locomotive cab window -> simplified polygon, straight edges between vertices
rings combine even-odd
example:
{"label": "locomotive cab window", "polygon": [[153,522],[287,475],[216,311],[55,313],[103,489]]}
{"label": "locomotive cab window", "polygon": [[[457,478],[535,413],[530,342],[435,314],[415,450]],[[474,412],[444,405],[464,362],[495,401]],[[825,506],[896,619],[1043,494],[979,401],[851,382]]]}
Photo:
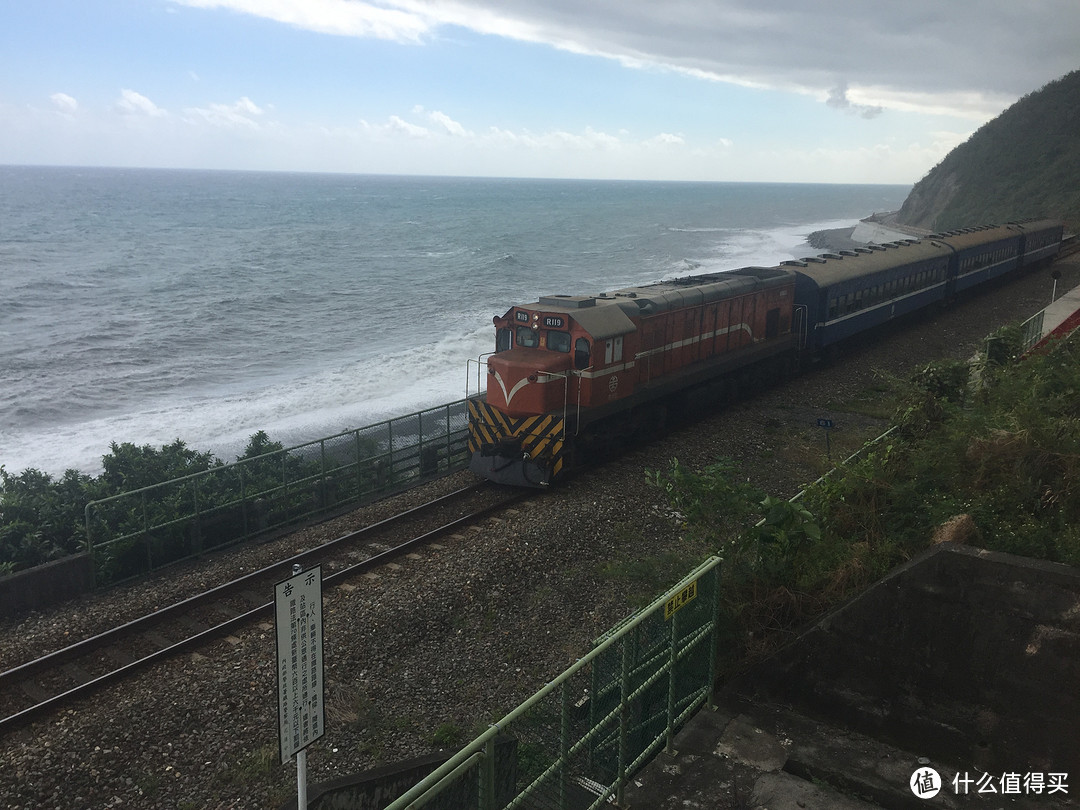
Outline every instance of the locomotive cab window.
{"label": "locomotive cab window", "polygon": [[549,350],[566,353],[570,351],[571,343],[570,333],[557,331],[548,331],[546,334],[546,345]]}
{"label": "locomotive cab window", "polygon": [[509,350],[512,345],[512,330],[509,328],[501,328],[497,330],[496,337],[496,353]]}
{"label": "locomotive cab window", "polygon": [[590,367],[591,362],[590,342],[585,338],[578,338],[575,343],[574,362],[575,368],[579,370]]}
{"label": "locomotive cab window", "polygon": [[517,345],[527,348],[537,348],[539,345],[539,333],[527,326],[519,326],[517,329]]}

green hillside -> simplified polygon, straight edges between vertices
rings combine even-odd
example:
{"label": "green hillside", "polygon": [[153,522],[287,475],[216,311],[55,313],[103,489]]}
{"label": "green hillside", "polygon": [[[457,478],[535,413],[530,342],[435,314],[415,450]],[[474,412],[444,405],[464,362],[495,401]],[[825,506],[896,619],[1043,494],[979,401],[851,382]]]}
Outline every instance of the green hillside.
{"label": "green hillside", "polygon": [[1024,97],[973,134],[967,141],[954,149],[913,188],[897,217],[899,223],[934,230],[1030,218],[1050,217],[1064,219],[1072,231],[1080,227],[1080,69],[1069,74]]}

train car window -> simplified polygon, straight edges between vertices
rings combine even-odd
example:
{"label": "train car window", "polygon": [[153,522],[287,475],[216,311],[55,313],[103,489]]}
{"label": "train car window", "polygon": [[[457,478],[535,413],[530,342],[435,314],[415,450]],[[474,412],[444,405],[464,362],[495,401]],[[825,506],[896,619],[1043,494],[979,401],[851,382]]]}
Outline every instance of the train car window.
{"label": "train car window", "polygon": [[570,333],[557,331],[547,331],[546,344],[549,350],[566,353],[570,351],[571,343]]}
{"label": "train car window", "polygon": [[576,369],[583,369],[588,368],[591,363],[590,342],[585,338],[578,338],[575,343],[574,364]]}
{"label": "train car window", "polygon": [[539,345],[539,333],[527,326],[519,326],[517,329],[517,341],[518,345],[527,348],[537,348]]}
{"label": "train car window", "polygon": [[496,353],[509,350],[512,345],[512,330],[509,328],[501,328],[497,330],[496,339]]}

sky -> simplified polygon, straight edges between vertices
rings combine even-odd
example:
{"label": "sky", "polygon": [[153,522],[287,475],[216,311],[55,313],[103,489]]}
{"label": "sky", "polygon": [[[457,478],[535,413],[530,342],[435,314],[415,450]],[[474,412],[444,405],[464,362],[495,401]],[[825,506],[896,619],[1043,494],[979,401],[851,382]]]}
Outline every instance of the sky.
{"label": "sky", "polygon": [[1075,0],[905,0],[901,3],[835,0],[0,0],[0,164],[113,166],[434,175],[679,180],[914,184],[955,146],[1024,95],[1080,66],[1080,3]]}

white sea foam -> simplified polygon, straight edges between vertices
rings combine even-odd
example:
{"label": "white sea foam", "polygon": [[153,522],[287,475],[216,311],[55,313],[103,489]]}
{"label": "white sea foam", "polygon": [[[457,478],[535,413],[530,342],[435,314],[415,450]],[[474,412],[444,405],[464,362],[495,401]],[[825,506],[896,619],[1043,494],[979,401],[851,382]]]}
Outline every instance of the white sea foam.
{"label": "white sea foam", "polygon": [[[493,339],[490,324],[456,336],[445,336],[432,343],[307,373],[235,394],[193,396],[147,408],[59,426],[47,431],[0,430],[4,466],[13,474],[31,466],[57,475],[69,467],[92,475],[101,472],[100,460],[113,441],[158,447],[181,437],[193,449],[211,452],[226,462],[240,455],[252,434],[264,429],[272,439],[292,445],[368,425],[463,398],[466,394],[469,361],[490,350]],[[471,391],[476,392],[475,363]]]}

